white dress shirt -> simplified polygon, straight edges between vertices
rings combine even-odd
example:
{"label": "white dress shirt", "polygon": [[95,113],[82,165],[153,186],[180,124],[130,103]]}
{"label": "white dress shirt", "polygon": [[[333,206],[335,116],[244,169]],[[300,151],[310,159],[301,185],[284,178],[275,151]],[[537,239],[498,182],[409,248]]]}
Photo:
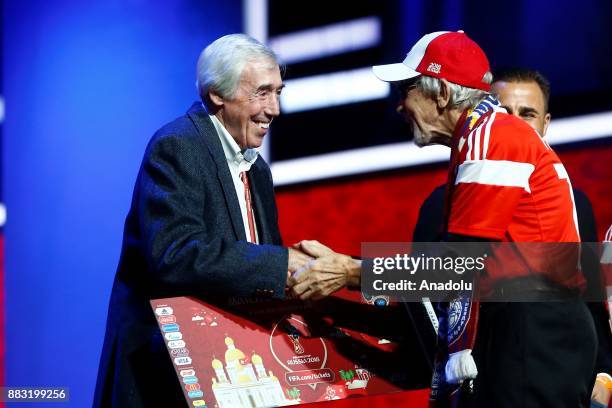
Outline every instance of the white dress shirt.
{"label": "white dress shirt", "polygon": [[[244,171],[248,172],[257,159],[259,155],[256,149],[246,149],[243,153],[236,142],[216,116],[208,114],[219,136],[232,178],[240,207],[246,237],[247,241],[251,242],[251,234],[250,234],[244,184],[240,178],[240,173]],[[259,240],[256,223],[254,224],[256,241]],[[255,219],[255,210],[253,207],[253,214]],[[252,197],[252,188],[251,190],[251,199]]]}

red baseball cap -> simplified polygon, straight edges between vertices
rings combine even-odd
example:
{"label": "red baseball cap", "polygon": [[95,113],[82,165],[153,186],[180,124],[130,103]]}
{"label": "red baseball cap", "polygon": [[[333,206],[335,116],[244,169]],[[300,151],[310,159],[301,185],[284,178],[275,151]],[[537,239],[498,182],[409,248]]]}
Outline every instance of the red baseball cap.
{"label": "red baseball cap", "polygon": [[489,62],[483,50],[462,31],[453,32],[445,31],[440,31],[425,35],[414,45],[402,63],[373,66],[373,72],[381,81],[392,82],[413,78],[419,75],[425,75],[438,78],[443,78],[453,83],[467,87],[486,91],[490,91],[490,84],[484,82],[485,74],[490,71]]}

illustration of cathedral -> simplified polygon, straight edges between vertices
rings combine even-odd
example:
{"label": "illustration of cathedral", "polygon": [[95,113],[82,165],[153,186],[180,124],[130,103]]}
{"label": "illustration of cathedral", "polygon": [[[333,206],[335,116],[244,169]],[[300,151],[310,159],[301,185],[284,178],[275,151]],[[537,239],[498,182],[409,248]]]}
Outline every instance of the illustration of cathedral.
{"label": "illustration of cathedral", "polygon": [[273,375],[272,371],[266,372],[262,359],[258,354],[251,355],[250,363],[246,361],[246,356],[241,350],[235,347],[233,339],[226,337],[225,342],[227,349],[225,353],[225,370],[220,359],[213,359],[212,365],[217,378],[212,379],[212,389],[218,404],[219,408],[234,407],[244,407],[255,408],[275,406],[282,406],[299,404],[299,400],[290,400],[286,398],[278,379]]}

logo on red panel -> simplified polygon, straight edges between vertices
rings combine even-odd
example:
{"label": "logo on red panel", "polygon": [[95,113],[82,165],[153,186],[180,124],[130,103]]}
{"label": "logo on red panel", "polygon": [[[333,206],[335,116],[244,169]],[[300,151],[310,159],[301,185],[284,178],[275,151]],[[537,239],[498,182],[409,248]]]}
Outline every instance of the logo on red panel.
{"label": "logo on red panel", "polygon": [[195,370],[191,369],[182,369],[184,370],[180,370],[179,374],[183,377],[195,376]]}
{"label": "logo on red panel", "polygon": [[292,385],[308,384],[313,390],[317,384],[334,382],[334,373],[326,367],[328,354],[325,342],[322,338],[312,334],[307,324],[294,316],[289,316],[280,320],[272,330],[270,341],[270,351],[277,362],[287,371],[286,378],[287,382]]}
{"label": "logo on red panel", "polygon": [[185,387],[186,391],[196,391],[200,390],[200,385],[197,383],[193,384],[186,384]]}
{"label": "logo on red panel", "polygon": [[186,348],[179,348],[175,349],[171,349],[170,352],[172,356],[173,357],[181,357],[188,356],[189,354],[189,350]]}
{"label": "logo on red panel", "polygon": [[286,381],[289,385],[295,386],[311,384],[322,383],[331,383],[335,381],[335,376],[332,370],[328,368],[322,368],[324,369],[306,370],[289,372],[285,373],[285,377]]}
{"label": "logo on red panel", "polygon": [[173,308],[171,307],[166,306],[164,307],[157,307],[155,310],[155,314],[159,316],[165,316],[172,315],[173,313]]}
{"label": "logo on red panel", "polygon": [[174,315],[170,315],[168,316],[160,316],[159,319],[158,318],[160,324],[163,324],[176,323],[176,318]]}

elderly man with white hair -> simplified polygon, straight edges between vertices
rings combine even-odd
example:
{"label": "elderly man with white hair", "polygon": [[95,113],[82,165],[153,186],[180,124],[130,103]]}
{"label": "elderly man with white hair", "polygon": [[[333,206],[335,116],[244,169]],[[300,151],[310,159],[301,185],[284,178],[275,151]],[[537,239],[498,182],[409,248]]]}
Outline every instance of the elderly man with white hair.
{"label": "elderly man with white hair", "polygon": [[279,98],[283,85],[279,64],[273,52],[254,39],[242,34],[233,34],[219,38],[204,49],[197,63],[197,85],[201,100],[193,104],[186,114],[162,127],[153,137],[147,146],[135,185],[131,206],[125,224],[123,246],[110,301],[106,334],[100,365],[94,403],[95,407],[123,407],[184,406],[186,402],[149,304],[150,299],[186,295],[213,299],[231,296],[283,298],[289,273],[311,259],[296,249],[282,247],[270,169],[257,151],[272,122],[279,114]]}
{"label": "elderly man with white hair", "polygon": [[[412,126],[415,142],[420,146],[439,144],[451,147],[450,165],[446,196],[445,234],[447,241],[488,241],[522,243],[538,242],[568,243],[570,247],[580,242],[569,178],[559,158],[546,142],[526,122],[507,113],[490,93],[491,76],[488,59],[482,49],[464,33],[440,31],[426,35],[417,42],[401,63],[373,67],[374,74],[381,80],[392,83],[402,93],[396,109]],[[569,251],[573,258],[560,268],[487,268],[486,272],[476,276],[478,289],[464,302],[464,319],[451,329],[451,304],[439,304],[438,348],[432,383],[432,401],[439,406],[514,407],[585,407],[589,405],[596,339],[592,320],[579,296],[579,289],[585,281],[577,269],[578,251]],[[302,241],[298,247],[317,258],[290,280],[294,294],[303,298],[320,298],[344,286],[357,286],[360,281],[361,266],[358,261],[337,253],[315,241]],[[519,265],[532,266],[534,261],[519,249],[512,261]],[[492,298],[501,293],[518,302],[484,302],[483,293]]]}

